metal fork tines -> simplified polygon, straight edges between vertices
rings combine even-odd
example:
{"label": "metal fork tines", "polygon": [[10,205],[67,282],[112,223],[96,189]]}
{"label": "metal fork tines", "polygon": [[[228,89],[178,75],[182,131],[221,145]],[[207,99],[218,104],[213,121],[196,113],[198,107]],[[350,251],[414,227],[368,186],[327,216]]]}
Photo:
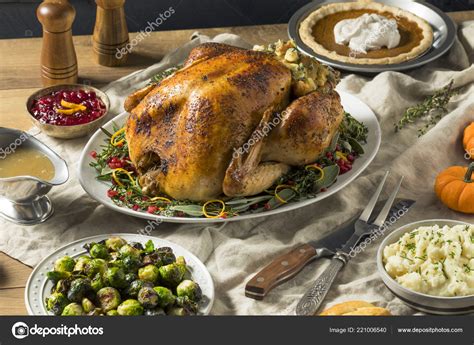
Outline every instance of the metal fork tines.
{"label": "metal fork tines", "polygon": [[384,176],[375,193],[364,210],[359,218],[354,225],[355,231],[351,237],[333,257],[329,265],[321,275],[316,280],[312,286],[303,296],[297,305],[295,311],[297,315],[314,315],[319,308],[336,278],[339,272],[351,258],[351,252],[358,244],[362,239],[380,229],[384,224],[388,215],[399,211],[399,209],[407,206],[397,204],[395,208],[392,206],[399,191],[403,178],[402,177],[379,213],[372,223],[370,219],[381,193],[389,173],[387,172]]}
{"label": "metal fork tines", "polygon": [[345,252],[349,251],[358,244],[359,240],[365,235],[369,234],[383,226],[389,214],[395,199],[398,193],[404,178],[403,175],[387,200],[379,214],[373,222],[369,222],[370,219],[376,204],[380,196],[390,171],[387,171],[377,189],[359,218],[355,223],[355,229],[354,236],[346,244],[343,249]]}

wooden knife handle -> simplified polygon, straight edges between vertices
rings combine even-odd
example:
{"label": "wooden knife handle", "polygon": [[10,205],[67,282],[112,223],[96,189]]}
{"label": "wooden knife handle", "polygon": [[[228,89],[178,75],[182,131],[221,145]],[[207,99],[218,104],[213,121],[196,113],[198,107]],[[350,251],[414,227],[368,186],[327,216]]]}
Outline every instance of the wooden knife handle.
{"label": "wooden knife handle", "polygon": [[293,277],[307,265],[311,261],[318,255],[315,248],[308,244],[304,244],[297,247],[288,253],[280,256],[275,259],[252,278],[250,279],[245,288],[245,295],[250,298],[262,300],[269,291],[276,286]]}

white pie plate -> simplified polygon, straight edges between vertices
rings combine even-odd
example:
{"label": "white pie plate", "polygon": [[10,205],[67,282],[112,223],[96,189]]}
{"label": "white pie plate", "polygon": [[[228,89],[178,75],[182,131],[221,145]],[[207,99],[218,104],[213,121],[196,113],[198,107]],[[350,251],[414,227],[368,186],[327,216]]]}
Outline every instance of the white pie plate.
{"label": "white pie plate", "polygon": [[108,238],[112,236],[120,236],[128,242],[138,242],[144,244],[151,239],[154,243],[155,247],[171,247],[176,256],[183,256],[190,269],[192,275],[192,279],[200,285],[203,294],[203,298],[199,304],[199,315],[206,315],[210,313],[215,297],[213,280],[205,265],[193,254],[181,246],[167,240],[156,237],[136,234],[118,233],[100,235],[84,238],[70,243],[56,250],[41,261],[32,272],[27,282],[25,290],[25,304],[29,315],[53,315],[47,311],[44,304],[45,298],[49,296],[53,283],[47,279],[46,274],[53,269],[55,260],[63,256],[67,255],[76,258],[87,253],[83,247],[85,243],[97,242]]}
{"label": "white pie plate", "polygon": [[[89,195],[100,203],[116,211],[132,216],[146,219],[180,223],[211,223],[235,221],[268,216],[285,212],[306,206],[322,200],[330,196],[339,191],[358,177],[367,167],[372,162],[378,151],[381,140],[381,131],[377,118],[371,109],[364,103],[353,95],[342,91],[338,91],[341,97],[341,101],[345,110],[358,120],[364,123],[369,129],[367,143],[363,146],[365,153],[354,162],[352,170],[344,175],[340,175],[335,183],[329,187],[327,191],[319,194],[316,197],[289,203],[275,209],[258,213],[244,213],[240,215],[226,219],[216,218],[182,217],[168,217],[155,215],[140,211],[135,211],[131,209],[117,206],[107,195],[107,191],[111,184],[96,179],[97,173],[90,165],[93,159],[90,155],[91,150],[99,152],[107,137],[100,129],[93,135],[85,147],[80,158],[78,175],[80,183],[84,189]],[[113,133],[113,127],[123,125],[127,117],[128,113],[121,113],[102,127]]]}

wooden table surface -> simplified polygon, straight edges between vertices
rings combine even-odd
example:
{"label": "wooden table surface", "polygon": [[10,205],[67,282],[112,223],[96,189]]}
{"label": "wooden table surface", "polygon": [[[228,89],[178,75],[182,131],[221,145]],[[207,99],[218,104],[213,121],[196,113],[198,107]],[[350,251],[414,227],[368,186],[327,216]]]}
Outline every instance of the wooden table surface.
{"label": "wooden table surface", "polygon": [[[27,38],[25,39],[16,39],[0,40],[0,126],[26,130],[30,128],[31,124],[27,116],[25,105],[26,100],[31,93],[42,87],[40,77],[40,60],[41,38]],[[177,31],[154,32],[136,46],[129,58],[127,66],[110,68],[95,64],[93,60],[91,41],[91,36],[81,36],[73,37],[79,66],[79,82],[99,87],[139,69],[145,68],[158,61],[167,53],[187,42],[195,30],[181,30]],[[0,251],[0,315],[23,315],[27,313],[24,304],[24,287],[32,269]],[[200,33],[212,36],[226,32],[237,34],[250,43],[255,44],[268,43],[287,38],[286,24],[224,28],[199,29]],[[456,22],[474,20],[474,11],[449,13]],[[133,39],[134,33],[129,36]]]}

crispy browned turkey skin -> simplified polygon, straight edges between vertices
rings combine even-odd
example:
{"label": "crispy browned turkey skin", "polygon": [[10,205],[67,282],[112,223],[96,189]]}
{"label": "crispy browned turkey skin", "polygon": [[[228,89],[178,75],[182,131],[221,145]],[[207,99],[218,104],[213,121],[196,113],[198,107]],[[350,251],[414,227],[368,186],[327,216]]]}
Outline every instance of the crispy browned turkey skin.
{"label": "crispy browned turkey skin", "polygon": [[[269,187],[293,165],[301,165],[314,162],[329,144],[342,119],[343,112],[338,95],[335,91],[310,93],[295,100],[291,96],[291,71],[271,54],[241,49],[221,44],[210,43],[194,48],[183,68],[157,85],[149,86],[130,95],[124,105],[130,114],[126,126],[126,138],[129,145],[130,157],[138,171],[140,184],[145,192],[151,195],[166,194],[176,199],[185,199],[197,201],[209,200],[223,194],[230,196],[244,196],[257,194]],[[250,146],[247,152],[240,150],[241,154],[234,153],[255,136],[255,131],[260,131],[270,122],[276,125],[267,136]]]}

